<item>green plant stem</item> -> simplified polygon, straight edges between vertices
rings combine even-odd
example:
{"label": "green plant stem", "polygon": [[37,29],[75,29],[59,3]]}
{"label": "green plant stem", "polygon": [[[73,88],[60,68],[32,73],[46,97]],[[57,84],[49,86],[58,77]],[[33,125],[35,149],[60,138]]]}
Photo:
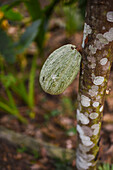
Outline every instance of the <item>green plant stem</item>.
{"label": "green plant stem", "polygon": [[8,113],[9,113],[18,118],[21,122],[26,123],[27,123],[27,120],[22,116],[20,114],[16,108],[15,110],[10,107],[6,104],[0,101],[0,108]]}
{"label": "green plant stem", "polygon": [[30,73],[29,80],[28,93],[28,100],[29,106],[32,110],[34,106],[35,105],[34,102],[34,89],[35,81],[36,69],[37,65],[36,62],[37,56],[35,55],[33,59]]}

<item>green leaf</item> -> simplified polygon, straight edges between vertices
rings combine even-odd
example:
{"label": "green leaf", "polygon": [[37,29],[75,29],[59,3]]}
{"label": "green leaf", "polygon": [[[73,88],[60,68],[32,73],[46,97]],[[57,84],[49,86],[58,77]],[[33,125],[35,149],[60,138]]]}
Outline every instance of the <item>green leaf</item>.
{"label": "green leaf", "polygon": [[9,105],[12,109],[17,110],[17,107],[14,99],[12,93],[8,88],[6,91],[8,98]]}
{"label": "green leaf", "polygon": [[0,80],[4,86],[6,88],[10,88],[8,87],[12,86],[12,84],[16,83],[16,80],[14,76],[10,73],[6,75],[2,74],[0,76]]}
{"label": "green leaf", "polygon": [[42,12],[39,1],[37,0],[31,0],[33,1],[29,0],[28,2],[24,2],[27,8],[29,13],[31,16],[33,21],[38,19],[41,18],[42,14]]}
{"label": "green leaf", "polygon": [[7,10],[8,10],[16,6],[20,5],[20,3],[27,2],[29,0],[13,0],[13,2],[9,2],[8,5]]}
{"label": "green leaf", "polygon": [[1,29],[0,30],[0,54],[4,59],[5,57],[5,59],[7,62],[12,63],[15,61],[15,53],[14,49],[13,42],[10,37],[6,34],[6,32]]}
{"label": "green leaf", "polygon": [[17,110],[15,110],[11,108],[9,108],[11,107],[1,101],[0,102],[0,108],[13,115],[17,115],[18,114]]}
{"label": "green leaf", "polygon": [[111,170],[113,170],[113,164],[111,167]]}
{"label": "green leaf", "polygon": [[42,14],[41,21],[42,21],[40,27],[39,32],[36,38],[36,41],[40,51],[40,55],[41,54],[43,49],[45,37],[45,34],[48,28],[48,22],[52,14],[54,9],[56,6],[60,1],[61,0],[53,0],[49,5],[45,6],[46,7],[42,10],[43,12],[43,16]]}
{"label": "green leaf", "polygon": [[26,87],[24,83],[24,81],[20,80],[20,82],[16,82],[18,83],[13,85],[13,83],[11,88],[12,90],[13,91],[21,97],[24,101],[24,102],[28,104],[28,97]]}
{"label": "green leaf", "polygon": [[15,111],[15,109],[10,107],[10,106],[6,104],[1,101],[0,102],[0,109],[4,110],[5,111],[10,114],[12,114],[12,115],[17,117],[21,122],[26,123],[27,123],[27,120],[22,116],[20,114],[17,108]]}
{"label": "green leaf", "polygon": [[39,29],[39,31],[35,40],[36,40],[36,42],[39,48],[39,50],[42,50],[39,52],[42,52],[45,38],[45,34],[47,30],[48,26],[48,20],[46,18],[42,18],[41,23]]}
{"label": "green leaf", "polygon": [[4,12],[5,17],[10,20],[15,21],[21,21],[23,18],[23,16],[18,12],[13,11],[13,9],[8,9],[8,5],[5,5],[1,7],[2,12]]}
{"label": "green leaf", "polygon": [[33,22],[26,30],[22,36],[20,38],[19,42],[15,44],[16,52],[17,54],[22,53],[27,47],[28,49],[28,47],[32,41],[33,41],[37,34],[39,29],[40,24],[40,20],[36,20],[38,21]]}

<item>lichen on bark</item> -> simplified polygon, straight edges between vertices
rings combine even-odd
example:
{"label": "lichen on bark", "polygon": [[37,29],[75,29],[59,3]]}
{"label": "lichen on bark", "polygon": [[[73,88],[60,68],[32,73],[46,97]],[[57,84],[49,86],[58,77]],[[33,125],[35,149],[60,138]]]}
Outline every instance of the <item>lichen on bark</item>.
{"label": "lichen on bark", "polygon": [[[92,170],[96,169],[96,163],[98,159],[99,145],[100,132],[102,120],[104,104],[105,95],[107,83],[109,77],[113,54],[113,24],[111,15],[113,11],[113,1],[111,0],[105,1],[107,0],[88,0],[86,12],[85,28],[86,30],[84,31],[85,35],[83,39],[83,47],[81,67],[80,75],[79,90],[78,98],[77,119],[78,144],[76,159],[77,170]],[[86,24],[89,29],[86,29]],[[108,20],[108,14],[110,15]]]}

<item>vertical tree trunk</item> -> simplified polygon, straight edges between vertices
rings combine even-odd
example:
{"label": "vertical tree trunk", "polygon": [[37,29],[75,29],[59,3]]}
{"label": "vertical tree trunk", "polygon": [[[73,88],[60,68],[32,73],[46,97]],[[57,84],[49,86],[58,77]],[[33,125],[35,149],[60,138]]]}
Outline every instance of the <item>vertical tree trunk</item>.
{"label": "vertical tree trunk", "polygon": [[111,66],[113,54],[113,0],[88,0],[86,12],[86,22],[84,28],[84,34],[82,47],[83,47],[83,56],[81,65],[79,89],[78,100],[77,119],[78,145],[76,163],[78,170],[96,170],[96,162],[98,157],[100,132],[102,119],[102,113],[103,111],[105,94]]}

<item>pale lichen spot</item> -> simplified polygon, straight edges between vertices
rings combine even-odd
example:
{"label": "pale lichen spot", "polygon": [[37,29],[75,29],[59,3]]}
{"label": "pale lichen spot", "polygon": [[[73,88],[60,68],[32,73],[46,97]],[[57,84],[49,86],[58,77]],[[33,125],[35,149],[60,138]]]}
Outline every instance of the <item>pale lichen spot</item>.
{"label": "pale lichen spot", "polygon": [[91,102],[90,98],[85,96],[86,95],[81,95],[81,102],[82,106],[87,107],[91,106],[90,105],[90,100]]}
{"label": "pale lichen spot", "polygon": [[103,91],[99,92],[102,94],[105,92]]}
{"label": "pale lichen spot", "polygon": [[93,143],[90,138],[89,136],[81,135],[80,136],[82,142],[85,146],[89,146],[93,144]]}
{"label": "pale lichen spot", "polygon": [[96,67],[96,63],[92,63],[91,65],[88,65],[89,68],[94,69]]}
{"label": "pale lichen spot", "polygon": [[101,100],[101,96],[99,92],[99,95],[96,96],[96,100],[100,101]]}
{"label": "pale lichen spot", "polygon": [[95,75],[92,71],[91,76],[93,80],[95,77]]}
{"label": "pale lichen spot", "polygon": [[91,90],[98,91],[99,87],[97,85],[93,85],[92,88],[93,89]]}
{"label": "pale lichen spot", "polygon": [[99,106],[99,102],[94,102],[93,104],[93,108],[94,106],[95,108]]}
{"label": "pale lichen spot", "polygon": [[77,108],[77,118],[79,116],[80,112],[79,108],[78,110]]}
{"label": "pale lichen spot", "polygon": [[81,128],[81,126],[77,124],[77,130],[80,135],[91,136],[92,136],[93,133],[90,127],[86,126],[82,126]]}
{"label": "pale lichen spot", "polygon": [[89,95],[92,97],[97,95],[98,93],[98,86],[94,85],[90,88],[92,89],[89,89]]}
{"label": "pale lichen spot", "polygon": [[113,22],[113,11],[109,11],[108,13],[107,11],[107,21],[112,22]]}
{"label": "pale lichen spot", "polygon": [[106,58],[102,58],[100,61],[101,66],[102,65],[105,65],[107,63],[108,59]]}
{"label": "pale lichen spot", "polygon": [[104,33],[103,36],[104,37],[110,42],[113,41],[113,26],[112,29],[111,27],[109,31]]}
{"label": "pale lichen spot", "polygon": [[99,124],[95,124],[91,126],[91,129],[93,129],[93,135],[97,135],[99,133],[100,125]]}
{"label": "pale lichen spot", "polygon": [[103,110],[103,105],[102,105],[99,110],[101,113]]}
{"label": "pale lichen spot", "polygon": [[[101,47],[97,47],[101,49],[103,45],[104,44],[108,44],[108,40],[102,35],[104,34],[100,34],[100,33],[96,35],[97,40],[98,38],[98,42],[100,46]],[[95,42],[95,44],[96,44],[96,43]]]}
{"label": "pale lichen spot", "polygon": [[89,49],[91,53],[91,54],[95,54],[97,50],[97,48],[92,45],[89,45]]}
{"label": "pale lichen spot", "polygon": [[93,112],[95,113],[90,113],[89,117],[91,118],[89,119],[96,119],[98,117],[98,113]]}
{"label": "pale lichen spot", "polygon": [[106,65],[103,66],[105,67],[101,68],[106,71],[107,70],[110,68],[110,62],[109,60]]}
{"label": "pale lichen spot", "polygon": [[109,29],[110,30],[104,33],[105,34],[100,34],[100,33],[96,35],[96,39],[94,40],[94,44],[93,45],[89,45],[90,56],[92,54],[96,54],[97,49],[98,50],[101,50],[105,45],[109,44],[109,42],[113,41],[113,27]]}
{"label": "pale lichen spot", "polygon": [[89,62],[93,63],[97,62],[96,61],[95,57],[91,56],[88,56],[87,58]]}
{"label": "pale lichen spot", "polygon": [[102,30],[105,30],[105,26],[104,27],[103,25]]}
{"label": "pale lichen spot", "polygon": [[77,109],[77,121],[81,121],[81,123],[86,125],[87,124],[89,123],[89,120],[87,116],[86,117],[83,113],[79,113],[81,112]]}
{"label": "pale lichen spot", "polygon": [[93,133],[90,127],[86,126],[82,126],[82,129],[85,135],[88,136],[92,136]]}
{"label": "pale lichen spot", "polygon": [[94,84],[97,85],[101,85],[104,81],[104,77],[100,76],[96,76],[93,81]]}
{"label": "pale lichen spot", "polygon": [[80,135],[84,135],[84,131],[82,130],[81,126],[77,124],[77,130]]}
{"label": "pale lichen spot", "polygon": [[[80,170],[90,169],[89,168],[92,164],[93,163],[86,161],[88,160],[84,160],[81,156],[77,156],[76,163],[77,169]],[[86,169],[84,169],[84,168],[85,168]]]}
{"label": "pale lichen spot", "polygon": [[85,40],[89,33],[90,35],[92,32],[92,30],[90,26],[85,23],[84,26],[84,33],[83,37],[82,48],[84,48],[85,44]]}
{"label": "pale lichen spot", "polygon": [[94,155],[81,152],[79,148],[77,150],[77,155],[81,156],[83,159],[88,161],[89,162],[95,158],[95,156]]}
{"label": "pale lichen spot", "polygon": [[86,157],[86,159],[89,161],[93,160],[95,157],[94,155],[90,154],[86,154],[87,159]]}
{"label": "pale lichen spot", "polygon": [[92,147],[93,149],[94,144],[93,144],[90,146],[86,146],[80,143],[78,147],[83,153],[89,152]]}

